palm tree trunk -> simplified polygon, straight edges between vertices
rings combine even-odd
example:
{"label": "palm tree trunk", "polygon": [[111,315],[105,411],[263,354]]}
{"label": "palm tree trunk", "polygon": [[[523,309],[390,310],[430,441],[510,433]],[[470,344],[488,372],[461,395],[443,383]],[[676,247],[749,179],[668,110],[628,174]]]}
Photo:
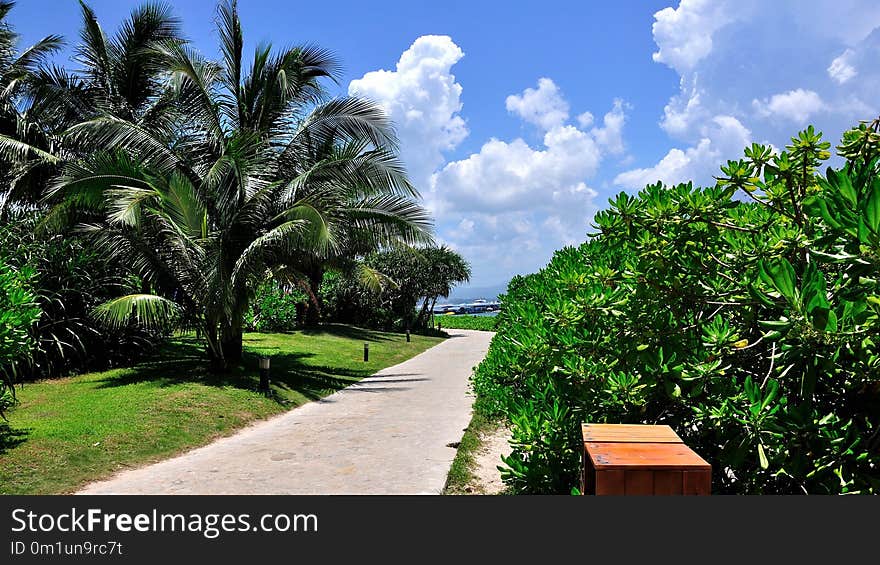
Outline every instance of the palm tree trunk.
{"label": "palm tree trunk", "polygon": [[243,350],[243,332],[240,324],[233,324],[225,326],[221,333],[220,346],[223,359],[227,369],[237,365],[241,362]]}
{"label": "palm tree trunk", "polygon": [[416,319],[416,327],[426,327],[428,321],[427,317],[428,313],[428,306],[430,297],[425,297],[423,304],[419,313]]}
{"label": "palm tree trunk", "polygon": [[216,325],[209,323],[205,329],[206,351],[209,361],[211,372],[222,372],[227,368],[223,358],[222,349]]}
{"label": "palm tree trunk", "polygon": [[211,371],[217,373],[226,372],[241,362],[243,350],[242,345],[242,331],[241,324],[231,324],[227,322],[221,322],[218,329],[218,324],[209,324],[205,331],[206,348]]}
{"label": "palm tree trunk", "polygon": [[320,322],[320,317],[322,305],[320,295],[320,288],[323,281],[324,271],[322,268],[318,268],[309,273],[310,299],[307,306],[305,321],[305,327],[316,328]]}

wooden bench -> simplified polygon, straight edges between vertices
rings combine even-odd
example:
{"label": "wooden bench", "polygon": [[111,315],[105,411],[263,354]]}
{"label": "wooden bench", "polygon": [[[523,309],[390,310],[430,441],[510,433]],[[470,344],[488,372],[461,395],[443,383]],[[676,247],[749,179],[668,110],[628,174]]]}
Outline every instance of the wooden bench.
{"label": "wooden bench", "polygon": [[711,466],[697,454],[687,447],[669,426],[658,425],[600,424],[582,424],[583,460],[581,484],[583,494],[610,495],[707,495],[711,493]]}

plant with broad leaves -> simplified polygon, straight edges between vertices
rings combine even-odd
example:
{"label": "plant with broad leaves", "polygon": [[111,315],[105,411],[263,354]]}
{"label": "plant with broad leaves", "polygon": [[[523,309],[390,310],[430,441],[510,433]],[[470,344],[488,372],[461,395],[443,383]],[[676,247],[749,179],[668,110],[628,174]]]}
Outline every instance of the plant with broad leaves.
{"label": "plant with broad leaves", "polygon": [[577,482],[580,422],[667,423],[714,466],[714,490],[735,493],[872,493],[880,491],[880,136],[880,120],[847,131],[838,150],[847,161],[842,168],[819,171],[831,147],[812,126],[795,136],[783,152],[756,143],[744,150],[744,158],[724,164],[715,187],[649,185],[636,195],[619,194],[593,219],[598,232],[580,247],[561,249],[541,272],[511,281],[489,353],[472,380],[484,404],[511,421],[514,439],[505,478],[518,492],[568,492]]}

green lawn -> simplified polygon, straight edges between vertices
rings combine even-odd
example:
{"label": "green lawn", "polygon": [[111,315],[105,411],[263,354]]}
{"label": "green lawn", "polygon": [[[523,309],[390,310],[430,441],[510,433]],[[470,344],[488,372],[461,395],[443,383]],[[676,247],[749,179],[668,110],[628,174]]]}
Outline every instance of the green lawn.
{"label": "green lawn", "polygon": [[445,315],[435,316],[435,324],[440,324],[442,329],[467,329],[472,330],[495,331],[497,317],[493,316],[482,316],[459,314],[461,315]]}
{"label": "green lawn", "polygon": [[[134,367],[28,384],[18,390],[19,405],[7,413],[8,423],[0,423],[0,494],[68,493],[88,482],[111,475],[118,470],[160,460],[231,433],[249,423],[327,395],[381,369],[403,361],[441,341],[440,338],[412,335],[412,343],[406,343],[405,336],[336,325],[313,331],[278,334],[245,334],[245,368],[220,377],[206,373],[199,343],[191,338],[177,339],[152,360]],[[270,399],[257,392],[257,355],[269,353],[272,358],[271,380],[273,394]],[[370,343],[370,362],[363,363],[363,343]]]}

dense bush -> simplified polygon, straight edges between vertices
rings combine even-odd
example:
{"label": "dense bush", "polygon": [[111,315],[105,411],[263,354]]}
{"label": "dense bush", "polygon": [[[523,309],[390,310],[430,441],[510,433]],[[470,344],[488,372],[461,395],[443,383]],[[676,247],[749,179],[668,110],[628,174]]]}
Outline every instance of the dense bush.
{"label": "dense bush", "polygon": [[714,491],[725,493],[872,493],[880,490],[880,179],[878,168],[880,140],[877,122],[848,132],[838,150],[846,159],[845,167],[819,174],[818,167],[830,157],[828,145],[811,128],[799,134],[781,154],[756,144],[746,150],[744,160],[729,162],[715,187],[649,185],[636,196],[620,194],[594,220],[599,232],[581,247],[561,249],[543,271],[511,281],[490,352],[473,379],[476,390],[495,411],[510,418],[514,446],[503,477],[519,492],[567,492],[577,483],[580,422],[662,423],[671,425],[685,441],[713,465]]}
{"label": "dense bush", "polygon": [[395,316],[381,292],[368,288],[353,275],[330,272],[325,275],[319,292],[322,304],[322,316],[325,321],[352,324],[360,326],[391,330],[402,327],[402,320]]}
{"label": "dense bush", "polygon": [[86,240],[71,234],[48,235],[41,230],[38,216],[30,213],[11,214],[0,230],[0,254],[6,254],[10,268],[34,273],[30,281],[41,315],[31,331],[36,343],[27,365],[19,367],[19,378],[37,378],[63,376],[68,373],[105,368],[112,365],[130,364],[149,351],[162,336],[160,332],[146,330],[131,325],[110,329],[98,322],[93,315],[96,307],[123,292],[139,292],[142,283],[136,278],[126,275],[127,268],[114,259],[101,256]]}
{"label": "dense bush", "polygon": [[18,367],[30,358],[34,344],[31,330],[33,325],[40,318],[40,311],[36,304],[36,298],[29,287],[34,274],[29,268],[14,270],[6,265],[0,256],[0,417],[14,401],[14,381]]}
{"label": "dense bush", "polygon": [[298,288],[291,288],[274,281],[267,281],[258,287],[256,294],[245,317],[245,322],[248,329],[263,332],[275,332],[292,331],[302,325],[304,309],[308,299],[307,295]]}

